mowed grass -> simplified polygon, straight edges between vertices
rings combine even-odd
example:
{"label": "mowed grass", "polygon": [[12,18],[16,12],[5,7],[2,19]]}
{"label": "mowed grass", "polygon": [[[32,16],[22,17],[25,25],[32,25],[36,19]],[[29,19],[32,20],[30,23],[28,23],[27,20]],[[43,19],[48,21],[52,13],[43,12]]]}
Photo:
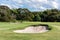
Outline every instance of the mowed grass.
{"label": "mowed grass", "polygon": [[[0,22],[0,40],[60,40],[60,23],[58,22],[27,22],[19,23],[21,22],[17,23],[13,23],[5,22]],[[52,30],[49,31],[44,33],[31,34],[26,34],[28,33],[25,34],[21,34],[20,32],[20,34],[12,32],[14,31],[12,30],[22,29],[29,26],[30,25],[34,25],[35,24],[48,24],[51,28],[52,26]]]}

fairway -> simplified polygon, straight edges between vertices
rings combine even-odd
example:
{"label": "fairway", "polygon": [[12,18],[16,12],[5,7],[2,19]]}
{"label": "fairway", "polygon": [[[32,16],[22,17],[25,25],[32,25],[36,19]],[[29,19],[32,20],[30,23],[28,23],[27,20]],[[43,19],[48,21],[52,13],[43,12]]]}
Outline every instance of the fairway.
{"label": "fairway", "polygon": [[[24,22],[20,23],[19,21],[19,23],[15,23],[5,22],[0,22],[0,40],[60,40],[60,23],[58,22]],[[52,30],[49,31],[44,33],[39,33],[33,34],[35,33],[31,34],[33,33],[29,34],[24,33],[26,34],[18,33],[14,33],[13,30],[23,29],[29,26],[30,25],[34,25],[35,24],[48,24],[51,28],[52,26]]]}

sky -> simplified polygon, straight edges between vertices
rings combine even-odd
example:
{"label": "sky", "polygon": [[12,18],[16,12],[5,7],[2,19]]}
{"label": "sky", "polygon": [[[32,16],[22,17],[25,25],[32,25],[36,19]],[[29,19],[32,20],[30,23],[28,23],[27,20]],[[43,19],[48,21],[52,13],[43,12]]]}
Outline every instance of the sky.
{"label": "sky", "polygon": [[53,8],[60,9],[60,0],[0,0],[0,5],[4,5],[9,7],[10,8],[27,8],[31,11],[37,11],[49,9]]}

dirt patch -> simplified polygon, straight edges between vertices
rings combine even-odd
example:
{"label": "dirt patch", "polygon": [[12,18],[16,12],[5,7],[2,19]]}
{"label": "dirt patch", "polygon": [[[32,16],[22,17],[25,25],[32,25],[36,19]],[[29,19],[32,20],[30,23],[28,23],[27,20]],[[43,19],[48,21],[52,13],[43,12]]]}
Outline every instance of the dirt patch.
{"label": "dirt patch", "polygon": [[47,32],[49,29],[48,25],[43,25],[39,24],[41,25],[32,25],[27,27],[27,28],[20,30],[15,30],[12,32],[19,33],[40,33]]}

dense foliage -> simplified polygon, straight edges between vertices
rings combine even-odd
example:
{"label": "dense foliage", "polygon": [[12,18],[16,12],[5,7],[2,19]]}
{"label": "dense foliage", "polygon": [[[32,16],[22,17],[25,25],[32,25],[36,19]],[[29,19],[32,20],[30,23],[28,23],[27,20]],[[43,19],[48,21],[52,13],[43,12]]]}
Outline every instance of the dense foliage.
{"label": "dense foliage", "polygon": [[10,7],[4,6],[0,6],[0,21],[6,22],[18,20],[25,21],[35,21],[48,22],[60,22],[60,10],[56,9],[51,9],[42,11],[36,12],[32,12],[25,8],[12,9],[8,8]]}
{"label": "dense foliage", "polygon": [[8,22],[16,20],[13,18],[15,18],[10,8],[6,6],[0,6],[0,21],[4,22]]}

